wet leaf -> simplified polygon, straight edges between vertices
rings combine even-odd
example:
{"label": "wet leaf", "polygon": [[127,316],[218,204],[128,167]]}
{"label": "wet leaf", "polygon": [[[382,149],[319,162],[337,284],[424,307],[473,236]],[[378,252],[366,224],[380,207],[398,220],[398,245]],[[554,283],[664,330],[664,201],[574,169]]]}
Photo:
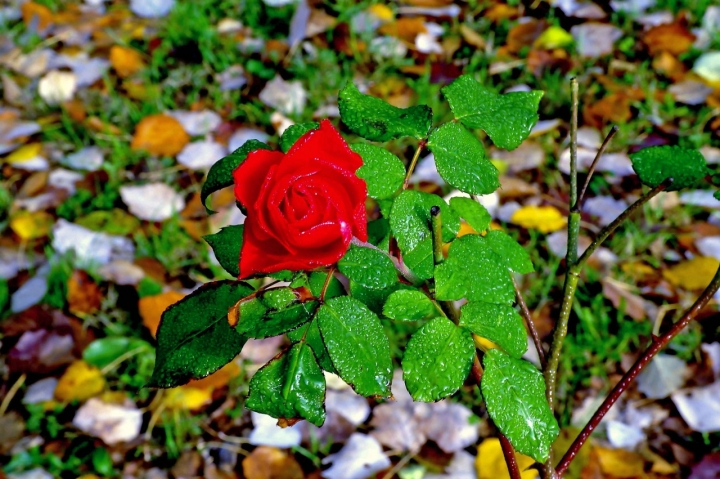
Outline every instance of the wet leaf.
{"label": "wet leaf", "polygon": [[387,299],[383,307],[383,314],[389,318],[397,320],[408,321],[414,321],[440,315],[441,314],[427,295],[421,291],[417,290],[400,290],[392,293]]}
{"label": "wet leaf", "polygon": [[371,144],[360,143],[351,145],[351,149],[362,157],[363,162],[363,166],[358,169],[357,176],[366,181],[368,192],[368,196],[378,199],[383,199],[392,197],[402,186],[406,172],[403,164],[398,157],[385,149]]}
{"label": "wet leaf", "polygon": [[690,187],[710,173],[707,167],[705,159],[700,152],[696,150],[683,148],[678,146],[663,145],[646,148],[630,155],[633,164],[633,168],[645,185],[653,188],[659,185],[668,178],[673,178],[674,182],[665,191],[675,191]]}
{"label": "wet leaf", "polygon": [[449,203],[451,208],[458,216],[462,218],[477,232],[487,230],[490,225],[492,218],[490,214],[485,207],[473,199],[472,198],[458,197],[451,198]]}
{"label": "wet leaf", "polygon": [[527,350],[527,333],[521,317],[514,307],[509,305],[478,302],[470,302],[461,307],[460,325],[467,327],[475,334],[491,341],[501,347],[510,355],[519,359]]}
{"label": "wet leaf", "polygon": [[405,383],[414,400],[428,402],[440,400],[454,393],[462,384],[467,377],[471,369],[475,353],[475,347],[470,333],[467,329],[456,326],[448,318],[436,318],[429,322],[413,335],[408,344],[402,361]]}
{"label": "wet leaf", "polygon": [[319,123],[315,122],[307,122],[303,123],[295,124],[286,129],[281,136],[280,141],[280,147],[283,152],[287,153],[300,137],[311,130],[319,128]]}
{"label": "wet leaf", "polygon": [[484,238],[490,246],[499,256],[503,258],[510,271],[517,273],[524,274],[533,272],[534,268],[531,261],[528,253],[520,244],[507,234],[501,231],[494,230],[488,232]]}
{"label": "wet leaf", "polygon": [[211,247],[215,256],[222,267],[231,275],[235,277],[239,276],[239,271],[240,251],[242,247],[243,237],[244,225],[231,225],[223,228],[217,233],[211,235],[203,236],[203,238]]}
{"label": "wet leaf", "polygon": [[392,262],[388,256],[382,252],[378,250],[370,248],[351,246],[347,253],[339,260],[337,264],[339,271],[350,279],[367,288],[374,289],[384,289],[389,287],[398,281],[398,274]]}

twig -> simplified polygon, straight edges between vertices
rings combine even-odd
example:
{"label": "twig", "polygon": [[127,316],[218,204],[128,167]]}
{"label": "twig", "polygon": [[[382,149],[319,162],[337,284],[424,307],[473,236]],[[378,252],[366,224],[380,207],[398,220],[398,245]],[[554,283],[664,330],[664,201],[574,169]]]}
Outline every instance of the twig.
{"label": "twig", "polygon": [[589,169],[584,183],[579,195],[577,208],[580,212],[584,200],[585,194],[600,158],[604,153],[609,143],[617,132],[618,130],[618,125],[613,125],[600,147]]}
{"label": "twig", "polygon": [[512,445],[506,437],[506,436],[499,431],[499,437],[501,446],[508,470],[511,479],[521,479],[521,474],[517,462],[514,449]]}
{"label": "twig", "polygon": [[538,332],[535,326],[533,318],[522,295],[518,285],[514,277],[511,276],[515,290],[517,302],[520,308],[521,314],[525,321],[526,326],[530,334],[538,353],[538,356],[543,369],[546,365],[546,359],[541,340]]}
{"label": "twig", "polygon": [[599,246],[634,212],[639,209],[651,199],[672,184],[673,179],[669,178],[658,186],[647,192],[631,205],[612,222],[602,230],[583,254],[574,265],[570,266],[566,275],[563,292],[563,300],[559,317],[554,332],[547,364],[544,370],[546,385],[546,393],[549,405],[554,410],[554,398],[557,379],[557,374],[563,342],[567,334],[568,324],[573,301],[579,279],[579,275],[584,265]]}
{"label": "twig", "polygon": [[410,179],[419,159],[419,157],[426,145],[426,141],[421,139],[409,166],[406,175],[403,185],[403,190],[407,189],[409,185]]}
{"label": "twig", "polygon": [[0,405],[0,417],[4,415],[8,408],[12,400],[24,383],[27,377],[25,373],[23,373],[10,388],[5,397]]}
{"label": "twig", "polygon": [[568,234],[566,261],[567,267],[574,265],[577,260],[577,253],[579,237],[580,215],[577,209],[578,203],[577,172],[577,141],[578,119],[579,98],[577,78],[571,78],[571,95],[572,109],[570,129],[570,182],[569,215],[567,228]]}
{"label": "twig", "polygon": [[324,302],[326,293],[334,274],[335,270],[335,266],[333,265],[330,269],[327,275],[321,291],[319,299],[320,299],[320,302]]}
{"label": "twig", "polygon": [[386,473],[382,477],[382,479],[390,479],[402,469],[418,452],[411,452],[404,456]]}
{"label": "twig", "polygon": [[637,376],[659,351],[663,348],[694,319],[713,297],[720,287],[720,266],[713,279],[693,305],[689,308],[678,322],[661,337],[653,336],[651,344],[617,384],[575,440],[558,465],[557,472],[561,475],[565,472],[576,455],[605,415]]}
{"label": "twig", "polygon": [[430,210],[432,231],[433,231],[433,246],[434,262],[436,265],[441,263],[444,261],[444,257],[442,249],[443,245],[442,236],[442,220],[440,207],[433,205]]}
{"label": "twig", "polygon": [[127,351],[114,360],[103,368],[101,370],[101,374],[105,375],[111,371],[120,364],[126,360],[144,351],[148,350],[146,346],[141,346],[131,350]]}

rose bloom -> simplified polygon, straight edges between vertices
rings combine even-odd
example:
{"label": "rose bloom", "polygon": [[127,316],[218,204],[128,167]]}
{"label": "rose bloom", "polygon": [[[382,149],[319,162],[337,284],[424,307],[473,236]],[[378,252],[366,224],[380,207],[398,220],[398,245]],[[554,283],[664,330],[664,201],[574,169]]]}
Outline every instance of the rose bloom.
{"label": "rose bloom", "polygon": [[240,278],[283,270],[309,270],[334,264],[345,254],[353,236],[367,242],[367,221],[365,205],[367,190],[365,182],[354,174],[363,163],[360,156],[352,151],[339,133],[328,120],[323,120],[318,128],[305,133],[286,154],[277,151],[257,150],[249,153],[245,161],[234,170],[235,198],[247,209],[239,266]]}

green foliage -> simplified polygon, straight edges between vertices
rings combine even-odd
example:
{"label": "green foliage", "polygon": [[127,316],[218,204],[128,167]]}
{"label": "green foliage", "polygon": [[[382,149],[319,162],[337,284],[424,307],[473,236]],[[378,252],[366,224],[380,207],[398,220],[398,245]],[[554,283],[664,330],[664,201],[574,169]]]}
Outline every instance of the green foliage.
{"label": "green foliage", "polygon": [[233,172],[246,158],[250,152],[262,149],[268,150],[272,149],[267,145],[257,140],[249,140],[240,147],[225,157],[219,160],[212,166],[202,187],[201,194],[201,203],[206,206],[208,214],[215,213],[207,207],[206,202],[209,195],[223,188],[233,185]]}
{"label": "green foliage", "polygon": [[274,359],[257,371],[250,382],[250,389],[246,404],[247,409],[287,420],[298,419],[305,419],[320,427],[325,421],[325,412],[323,406],[325,395],[325,379],[321,370],[317,363],[311,348],[305,342],[299,342],[279,357]]}
{"label": "green foliage", "polygon": [[305,123],[300,123],[292,125],[284,131],[280,138],[280,147],[283,152],[287,153],[300,137],[310,131],[319,127],[319,122],[307,122]]}
{"label": "green foliage", "polygon": [[494,230],[487,233],[484,237],[485,241],[489,244],[491,249],[500,257],[507,266],[510,271],[522,274],[533,272],[534,268],[527,251],[511,237],[505,233],[501,231]]}
{"label": "green foliage", "polygon": [[391,198],[402,186],[405,175],[405,167],[399,158],[385,149],[371,144],[364,143],[352,144],[351,149],[362,157],[363,165],[357,172],[357,176],[366,181],[368,192],[368,196],[378,199]]}
{"label": "green foliage", "polygon": [[519,92],[514,92],[506,94],[495,94],[468,75],[463,75],[441,90],[449,102],[455,118],[469,128],[479,128],[486,132],[496,146],[510,150],[517,148],[529,135],[532,129],[538,120],[538,112],[539,102],[543,95],[543,91]]}
{"label": "green foliage", "polygon": [[94,341],[87,346],[83,351],[82,356],[84,361],[99,368],[103,368],[112,363],[125,354],[130,352],[143,350],[152,351],[153,347],[145,341],[137,338],[119,337],[106,337]]}
{"label": "green foliage", "polygon": [[473,199],[464,197],[452,197],[449,203],[451,208],[455,213],[458,216],[462,218],[474,229],[479,233],[488,229],[492,219],[490,214],[485,207]]}
{"label": "green foliage", "polygon": [[433,274],[433,263],[432,234],[430,224],[430,209],[434,206],[440,206],[442,221],[442,232],[443,240],[448,242],[453,240],[459,230],[459,219],[443,199],[437,196],[414,190],[405,190],[394,200],[390,215],[390,227],[403,254],[403,262],[421,279],[430,279]]}
{"label": "green foliage", "polygon": [[504,259],[493,250],[489,241],[477,235],[466,235],[456,240],[450,247],[447,260],[435,268],[436,298],[440,300],[457,300],[465,298],[471,301],[479,301],[502,304],[511,304],[515,296],[514,288],[508,271],[497,266],[504,264]]}
{"label": "green foliage", "polygon": [[559,434],[559,427],[548,405],[545,394],[545,385],[542,374],[529,362],[514,358],[499,349],[491,349],[485,355],[483,361],[485,367],[481,383],[482,392],[486,402],[488,413],[498,428],[510,441],[518,452],[525,454],[540,462],[547,460],[553,442]]}
{"label": "green foliage", "polygon": [[426,105],[415,106],[404,109],[397,108],[378,98],[362,94],[352,82],[348,82],[344,88],[339,92],[338,104],[342,121],[355,133],[362,137],[371,141],[383,142],[400,137],[409,136],[419,139],[425,138],[432,124],[432,110]]}
{"label": "green foliage", "polygon": [[457,123],[446,123],[431,133],[428,142],[428,147],[434,155],[437,169],[439,174],[447,183],[464,192],[472,194],[488,194],[493,192],[500,186],[498,170],[487,158],[483,145],[476,137],[463,126]]}
{"label": "green foliage", "polygon": [[328,301],[318,309],[317,318],[321,335],[333,365],[342,379],[350,385],[359,395],[386,397],[390,395],[390,382],[392,378],[392,365],[388,342],[379,319],[366,305],[351,297],[343,296]]}
{"label": "green foliage", "polygon": [[231,225],[220,229],[219,233],[203,236],[203,238],[212,248],[216,258],[222,267],[231,275],[235,277],[240,275],[239,269],[240,251],[242,247],[244,225]]}
{"label": "green foliage", "polygon": [[336,374],[338,374],[330,359],[329,354],[321,336],[318,325],[318,321],[316,318],[311,321],[288,333],[287,335],[290,340],[295,343],[301,341],[305,341],[311,348],[321,368],[326,371]]}
{"label": "green foliage", "polygon": [[[299,302],[293,291],[289,288],[279,288],[272,290],[268,290],[262,295],[247,302],[242,302],[239,307],[238,322],[235,328],[238,334],[244,337],[259,339],[280,335],[295,329],[311,320],[318,305],[316,301]],[[293,297],[283,305],[272,305],[272,299],[273,293],[288,293]]]}
{"label": "green foliage", "polygon": [[240,351],[247,340],[232,328],[228,319],[228,312],[233,305],[254,291],[247,283],[231,281],[219,281],[205,285],[169,308],[163,313],[157,335],[158,343],[155,369],[148,386],[167,388],[183,384],[190,380],[205,377],[231,361]]}
{"label": "green foliage", "polygon": [[410,290],[399,290],[392,293],[387,299],[383,307],[383,313],[386,317],[397,320],[408,321],[415,321],[439,315],[438,310],[430,299],[421,291],[408,289]]}
{"label": "green foliage", "polygon": [[475,334],[491,341],[501,347],[513,357],[520,358],[527,351],[527,333],[521,317],[517,311],[511,306],[506,304],[496,304],[481,302],[470,302],[461,307],[460,325],[467,327]]}
{"label": "green foliage", "polygon": [[388,256],[381,251],[371,248],[351,246],[347,253],[342,257],[338,263],[338,270],[350,279],[367,288],[374,289],[384,289],[390,287],[398,280],[397,276],[397,272],[392,262]]}
{"label": "green foliage", "polygon": [[448,319],[443,317],[433,319],[422,327],[409,341],[402,363],[406,385],[413,399],[420,401],[437,401],[454,393],[462,384],[470,372],[475,354],[475,347],[471,333],[467,329],[456,326]]}
{"label": "green foliage", "polygon": [[706,161],[700,152],[696,150],[683,148],[678,146],[663,145],[646,148],[630,155],[633,168],[644,185],[655,188],[668,178],[673,178],[673,182],[666,191],[676,191],[693,186],[700,180],[711,173],[707,167]]}

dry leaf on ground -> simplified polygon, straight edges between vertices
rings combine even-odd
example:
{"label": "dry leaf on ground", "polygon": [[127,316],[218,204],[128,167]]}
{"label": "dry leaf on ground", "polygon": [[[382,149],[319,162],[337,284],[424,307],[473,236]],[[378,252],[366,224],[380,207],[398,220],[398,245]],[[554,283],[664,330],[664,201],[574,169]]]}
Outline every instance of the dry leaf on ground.
{"label": "dry leaf on ground", "polygon": [[161,156],[175,156],[183,149],[190,139],[179,121],[172,117],[164,114],[146,116],[137,125],[131,145],[132,149],[137,150],[144,150],[154,155]]}
{"label": "dry leaf on ground", "polygon": [[98,437],[110,446],[123,442],[130,442],[139,435],[142,424],[142,412],[129,400],[124,405],[110,404],[96,398],[92,398],[87,401],[76,413],[72,424],[85,433]]}
{"label": "dry leaf on ground", "polygon": [[100,370],[95,367],[90,365],[83,361],[76,361],[69,366],[58,382],[54,395],[57,400],[63,402],[69,402],[75,400],[83,401],[100,394],[105,389],[105,380]]}
{"label": "dry leaf on ground", "polygon": [[150,331],[153,336],[155,336],[163,313],[168,307],[176,303],[185,297],[185,294],[174,291],[169,291],[156,295],[148,296],[140,298],[138,306],[143,323]]}

